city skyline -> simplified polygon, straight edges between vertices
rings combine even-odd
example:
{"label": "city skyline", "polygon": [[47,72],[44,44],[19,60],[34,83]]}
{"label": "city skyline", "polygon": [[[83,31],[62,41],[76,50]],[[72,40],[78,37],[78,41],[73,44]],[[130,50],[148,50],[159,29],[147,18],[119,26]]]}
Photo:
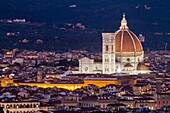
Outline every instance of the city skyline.
{"label": "city skyline", "polygon": [[[1,29],[1,33],[0,35],[3,42],[0,47],[2,49],[6,49],[21,48],[39,50],[67,51],[71,49],[80,49],[95,52],[93,51],[101,52],[101,33],[105,31],[116,31],[119,26],[119,21],[123,13],[126,13],[130,28],[137,36],[142,35],[145,37],[145,42],[142,42],[144,50],[164,50],[165,48],[169,49],[169,45],[165,45],[169,43],[169,28],[168,24],[169,18],[168,1],[151,0],[135,1],[117,1],[108,0],[106,3],[104,0],[96,1],[76,1],[72,0],[64,1],[52,1],[44,0],[41,2],[38,0],[33,2],[31,1],[19,1],[17,2],[9,0],[8,2],[4,0],[0,4],[1,10],[2,10],[0,18]],[[153,46],[152,43],[157,43],[157,45]],[[81,40],[83,40],[81,45]]]}
{"label": "city skyline", "polygon": [[170,11],[168,1],[153,0],[149,0],[138,1],[134,0],[130,1],[118,0],[88,0],[90,1],[82,0],[35,0],[22,1],[10,0],[1,0],[0,7],[2,10],[0,14],[0,67],[0,113],[91,113],[157,113],[166,113],[170,112],[170,53],[168,44],[170,35],[169,18]]}

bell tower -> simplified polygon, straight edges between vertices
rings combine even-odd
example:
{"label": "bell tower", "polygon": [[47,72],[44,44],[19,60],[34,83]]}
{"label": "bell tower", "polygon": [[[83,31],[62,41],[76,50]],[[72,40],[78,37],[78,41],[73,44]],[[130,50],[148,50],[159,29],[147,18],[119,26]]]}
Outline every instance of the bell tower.
{"label": "bell tower", "polygon": [[115,73],[115,33],[102,33],[102,38],[103,36],[102,41],[102,62],[103,70],[102,68],[103,72],[101,73],[106,74],[110,74]]}

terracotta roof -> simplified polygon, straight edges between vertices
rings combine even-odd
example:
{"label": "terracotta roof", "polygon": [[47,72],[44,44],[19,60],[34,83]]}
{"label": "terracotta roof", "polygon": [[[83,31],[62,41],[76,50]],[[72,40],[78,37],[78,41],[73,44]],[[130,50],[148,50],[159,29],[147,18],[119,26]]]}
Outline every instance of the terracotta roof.
{"label": "terracotta roof", "polygon": [[139,63],[137,67],[137,70],[148,70],[148,67],[143,64],[144,63]]}
{"label": "terracotta roof", "polygon": [[123,30],[118,30],[116,33],[116,37],[115,35],[116,40],[115,45],[116,56],[120,56],[121,54],[121,56],[136,55],[138,56],[142,54],[143,50],[142,46],[139,40],[135,34],[129,30],[127,29]]}

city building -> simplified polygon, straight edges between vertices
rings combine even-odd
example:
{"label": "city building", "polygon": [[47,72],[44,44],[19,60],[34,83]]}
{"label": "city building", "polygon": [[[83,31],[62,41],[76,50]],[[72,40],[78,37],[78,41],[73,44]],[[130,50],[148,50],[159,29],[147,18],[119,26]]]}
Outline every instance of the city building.
{"label": "city building", "polygon": [[4,113],[7,113],[8,110],[8,113],[34,113],[39,110],[40,102],[28,101],[12,101],[14,102],[10,101],[4,101],[0,102],[0,107],[3,107]]}
{"label": "city building", "polygon": [[122,73],[134,74],[143,73],[149,73],[149,71],[145,65],[143,63],[144,57],[144,53],[143,48],[140,41],[136,35],[131,31],[129,29],[127,25],[127,21],[125,17],[125,14],[123,14],[123,19],[122,19],[120,28],[114,33],[102,33],[102,38],[103,36],[102,43],[103,41],[102,48],[102,61],[100,62],[96,61],[96,59],[91,59],[87,57],[86,57],[79,59],[79,72],[74,72],[77,73],[101,73],[105,74]]}
{"label": "city building", "polygon": [[157,93],[157,108],[160,108],[166,106],[170,106],[170,93],[168,92],[160,92],[162,93]]}

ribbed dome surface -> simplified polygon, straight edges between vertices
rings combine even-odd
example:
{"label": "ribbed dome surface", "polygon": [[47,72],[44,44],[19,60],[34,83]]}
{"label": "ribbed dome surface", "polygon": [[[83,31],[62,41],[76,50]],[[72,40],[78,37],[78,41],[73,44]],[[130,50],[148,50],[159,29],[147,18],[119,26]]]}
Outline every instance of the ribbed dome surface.
{"label": "ribbed dome surface", "polygon": [[143,50],[142,46],[139,40],[136,35],[129,30],[118,30],[116,34],[116,38],[114,39],[116,39],[116,43],[114,44],[116,44],[115,48],[116,52],[142,52]]}
{"label": "ribbed dome surface", "polygon": [[122,19],[120,28],[117,32],[116,30],[115,39],[115,46],[116,56],[139,56],[143,54],[143,49],[141,44],[137,36],[131,31],[129,29],[127,25],[127,22],[125,18],[125,15],[123,15],[123,19]]}

